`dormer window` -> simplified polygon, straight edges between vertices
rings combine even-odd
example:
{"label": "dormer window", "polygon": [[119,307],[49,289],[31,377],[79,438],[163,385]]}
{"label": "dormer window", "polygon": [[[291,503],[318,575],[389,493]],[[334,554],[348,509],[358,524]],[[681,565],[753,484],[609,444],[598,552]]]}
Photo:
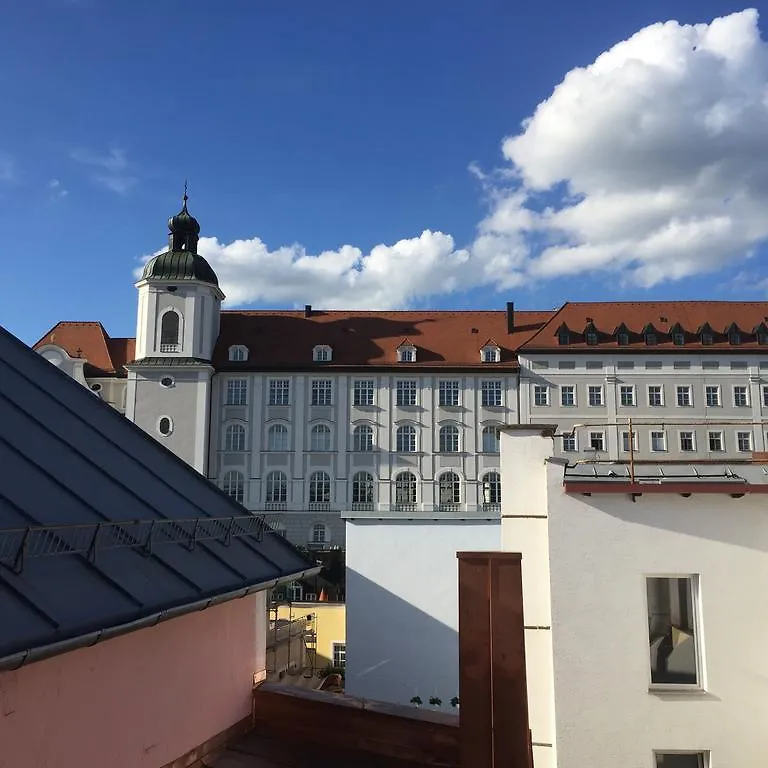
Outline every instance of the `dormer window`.
{"label": "dormer window", "polygon": [[592,346],[598,344],[598,333],[596,328],[593,323],[589,323],[584,331],[586,344]]}
{"label": "dormer window", "polygon": [[557,332],[558,340],[558,344],[561,346],[567,346],[571,344],[570,335],[571,337],[570,330],[564,325],[559,328]]}
{"label": "dormer window", "polygon": [[701,344],[705,346],[709,346],[713,344],[714,340],[714,335],[712,330],[708,323],[703,324],[705,325],[700,326],[697,332],[699,335]]}
{"label": "dormer window", "polygon": [[678,324],[673,327],[671,332],[672,340],[675,346],[685,346],[685,334],[681,326]]}
{"label": "dormer window", "polygon": [[741,344],[741,333],[738,327],[733,323],[727,330],[728,341],[731,346],[736,346]]}
{"label": "dormer window", "polygon": [[654,346],[658,344],[658,336],[656,330],[653,325],[649,324],[643,330],[644,341],[647,346]]}
{"label": "dormer window", "polygon": [[416,347],[406,340],[397,348],[397,358],[398,362],[408,363],[412,363],[416,361]]}
{"label": "dormer window", "polygon": [[238,362],[243,362],[248,360],[248,348],[242,345],[234,345],[229,348],[229,361]]}
{"label": "dormer window", "polygon": [[487,343],[481,350],[481,361],[484,363],[495,363],[500,362],[501,352],[500,347],[492,343]]}
{"label": "dormer window", "polygon": [[765,323],[761,323],[754,329],[753,333],[755,334],[758,345],[764,346],[768,345],[768,328]]}
{"label": "dormer window", "polygon": [[332,359],[332,348],[327,345],[318,345],[313,348],[313,362],[330,362]]}
{"label": "dormer window", "polygon": [[616,337],[618,347],[619,346],[628,346],[629,344],[630,338],[628,330],[623,323],[619,326],[618,326],[614,333]]}

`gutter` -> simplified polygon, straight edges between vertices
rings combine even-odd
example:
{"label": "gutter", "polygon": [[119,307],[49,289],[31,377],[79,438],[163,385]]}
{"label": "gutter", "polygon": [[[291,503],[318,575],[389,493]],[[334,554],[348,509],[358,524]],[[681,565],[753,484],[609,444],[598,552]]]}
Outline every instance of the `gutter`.
{"label": "gutter", "polygon": [[26,665],[81,648],[90,647],[107,640],[138,630],[158,625],[162,622],[248,596],[295,580],[317,575],[321,569],[320,565],[314,567],[218,595],[160,611],[130,622],[89,632],[67,639],[17,652],[0,658],[0,671],[14,671]]}

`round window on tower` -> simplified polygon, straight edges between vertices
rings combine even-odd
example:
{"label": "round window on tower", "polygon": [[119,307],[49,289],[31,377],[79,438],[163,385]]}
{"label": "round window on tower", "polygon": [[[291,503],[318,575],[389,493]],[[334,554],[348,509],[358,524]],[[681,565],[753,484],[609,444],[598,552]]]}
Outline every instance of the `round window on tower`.
{"label": "round window on tower", "polygon": [[158,430],[160,434],[164,436],[168,436],[172,432],[173,428],[172,420],[168,416],[164,416],[159,419],[158,424]]}
{"label": "round window on tower", "polygon": [[173,377],[169,376],[165,376],[160,379],[160,384],[165,388],[170,388],[174,386],[174,381]]}
{"label": "round window on tower", "polygon": [[99,383],[95,383],[91,385],[90,384],[90,389],[94,392],[100,392],[103,386]]}

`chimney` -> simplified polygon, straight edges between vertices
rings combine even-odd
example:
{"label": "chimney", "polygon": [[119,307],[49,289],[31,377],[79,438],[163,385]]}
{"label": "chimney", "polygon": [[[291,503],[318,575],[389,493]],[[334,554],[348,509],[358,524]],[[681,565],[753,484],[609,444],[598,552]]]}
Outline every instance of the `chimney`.
{"label": "chimney", "polygon": [[304,310],[304,314],[305,318],[307,318],[311,317],[312,311],[312,307],[310,304],[306,304]]}
{"label": "chimney", "polygon": [[514,306],[514,302],[507,302],[506,306],[507,326],[507,332],[511,334],[515,329]]}

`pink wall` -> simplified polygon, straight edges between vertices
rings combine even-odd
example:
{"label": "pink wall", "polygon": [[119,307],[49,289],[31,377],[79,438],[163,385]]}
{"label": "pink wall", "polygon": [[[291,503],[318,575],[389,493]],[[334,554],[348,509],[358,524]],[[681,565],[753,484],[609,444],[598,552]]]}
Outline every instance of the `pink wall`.
{"label": "pink wall", "polygon": [[0,768],[154,768],[162,766],[250,714],[253,675],[263,668],[266,635],[263,631],[264,593],[188,615],[93,646],[35,663],[14,672],[0,672]]}

